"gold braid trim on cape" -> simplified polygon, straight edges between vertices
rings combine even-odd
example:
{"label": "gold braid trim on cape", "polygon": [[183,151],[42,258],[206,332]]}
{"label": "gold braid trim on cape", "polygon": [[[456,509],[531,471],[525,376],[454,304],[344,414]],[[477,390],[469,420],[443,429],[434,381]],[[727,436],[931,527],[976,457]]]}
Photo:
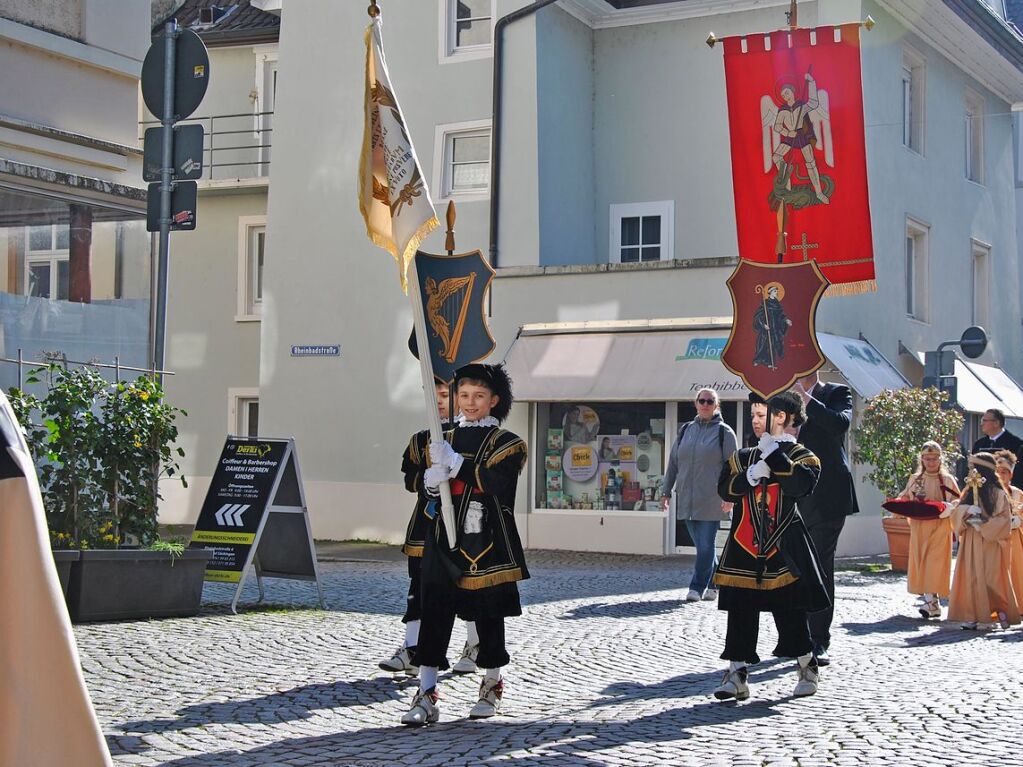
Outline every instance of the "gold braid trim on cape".
{"label": "gold braid trim on cape", "polygon": [[488,459],[485,464],[485,468],[491,468],[502,460],[512,455],[519,453],[523,454],[523,463],[525,463],[528,453],[528,449],[526,444],[523,440],[519,439],[507,445],[503,446]]}
{"label": "gold braid trim on cape", "polygon": [[523,576],[521,568],[517,568],[495,572],[490,574],[474,576],[470,575],[466,576],[462,576],[457,584],[459,588],[467,590],[477,590],[510,582],[523,580]]}
{"label": "gold braid trim on cape", "polygon": [[728,575],[718,571],[713,578],[713,584],[720,586],[728,586],[763,591],[768,591],[778,589],[796,582],[799,579],[790,572],[786,572],[770,580],[765,579],[758,582],[755,576]]}
{"label": "gold braid trim on cape", "polygon": [[424,545],[416,545],[404,544],[401,549],[402,553],[409,557],[420,558],[423,556],[424,549]]}

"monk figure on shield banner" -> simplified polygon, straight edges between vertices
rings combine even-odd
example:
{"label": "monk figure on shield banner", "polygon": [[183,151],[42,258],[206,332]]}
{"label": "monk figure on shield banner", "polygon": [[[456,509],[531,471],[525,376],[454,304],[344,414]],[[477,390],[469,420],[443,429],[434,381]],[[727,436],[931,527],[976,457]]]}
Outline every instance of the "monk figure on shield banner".
{"label": "monk figure on shield banner", "polygon": [[[816,151],[823,152],[825,163],[831,167],[835,166],[831,134],[828,91],[818,89],[811,70],[805,74],[805,93],[800,93],[793,78],[782,78],[777,94],[778,102],[768,94],[761,97],[761,111],[763,133],[764,169],[767,173],[773,165],[776,170],[774,185],[769,197],[770,210],[776,211],[778,226],[777,254],[785,254],[785,237],[789,211],[819,204],[829,204],[834,190],[834,181],[830,176],[821,174],[817,166]],[[799,150],[807,175],[800,176],[791,157],[792,150]]]}
{"label": "monk figure on shield banner", "polygon": [[765,286],[757,285],[755,290],[761,299],[761,304],[754,313],[753,324],[756,335],[756,342],[753,365],[763,365],[773,370],[777,368],[778,361],[785,357],[784,338],[793,322],[786,316],[781,302],[784,297],[784,288],[779,282],[770,282]]}

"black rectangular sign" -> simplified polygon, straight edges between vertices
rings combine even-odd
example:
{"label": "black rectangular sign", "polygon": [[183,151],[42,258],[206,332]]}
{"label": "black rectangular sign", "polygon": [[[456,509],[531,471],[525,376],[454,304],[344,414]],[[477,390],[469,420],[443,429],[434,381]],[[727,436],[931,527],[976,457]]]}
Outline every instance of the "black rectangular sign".
{"label": "black rectangular sign", "polygon": [[[203,167],[203,153],[204,131],[203,126],[198,124],[174,126],[173,153],[173,172],[175,180],[192,180],[201,178]],[[162,167],[162,146],[164,127],[146,129],[144,137],[143,180],[148,182],[159,181]]]}
{"label": "black rectangular sign", "polygon": [[191,546],[213,551],[205,577],[209,581],[235,583],[239,582],[271,502],[271,495],[281,473],[289,444],[287,440],[262,440],[229,437],[226,442],[215,471],[191,539]]}
{"label": "black rectangular sign", "polygon": [[[171,230],[194,230],[196,226],[197,186],[196,181],[174,181],[171,197]],[[148,187],[147,212],[147,231],[154,232],[160,231],[160,183],[150,183]]]}

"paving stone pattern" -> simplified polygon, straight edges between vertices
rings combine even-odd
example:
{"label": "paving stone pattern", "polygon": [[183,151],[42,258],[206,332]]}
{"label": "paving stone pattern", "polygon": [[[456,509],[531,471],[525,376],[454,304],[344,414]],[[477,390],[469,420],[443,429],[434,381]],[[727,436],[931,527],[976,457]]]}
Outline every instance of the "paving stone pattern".
{"label": "paving stone pattern", "polygon": [[[267,581],[267,604],[233,617],[226,608],[228,588],[207,583],[202,614],[194,618],[76,626],[86,677],[116,764],[202,767],[265,765],[379,767],[386,765],[487,765],[513,760],[519,765],[730,765],[734,767],[840,765],[1023,765],[1022,629],[979,634],[917,618],[903,576],[850,572],[839,574],[837,630],[833,642],[834,663],[824,671],[820,693],[810,699],[789,697],[796,678],[792,663],[768,657],[776,636],[770,618],[762,619],[760,651],[765,660],[751,673],[751,699],[742,703],[714,701],[709,694],[720,678],[724,616],[712,603],[684,603],[692,559],[530,552],[533,579],[522,586],[526,613],[507,627],[513,663],[506,671],[506,697],[501,717],[474,723],[465,718],[474,701],[478,677],[441,677],[442,722],[419,730],[398,726],[417,684],[378,671],[375,664],[399,643],[406,577],[403,561],[330,562],[322,565],[329,610],[320,611],[309,583]],[[462,646],[463,632],[458,627],[452,645]],[[242,598],[255,601],[254,586]]]}

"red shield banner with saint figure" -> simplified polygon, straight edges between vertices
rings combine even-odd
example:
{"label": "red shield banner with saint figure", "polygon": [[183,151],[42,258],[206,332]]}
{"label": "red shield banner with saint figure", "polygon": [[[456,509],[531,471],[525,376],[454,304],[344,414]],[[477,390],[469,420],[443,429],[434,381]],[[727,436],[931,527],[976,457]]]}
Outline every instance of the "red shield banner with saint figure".
{"label": "red shield banner with saint figure", "polygon": [[724,38],[724,50],[734,194],[739,257],[762,263],[816,262],[832,285],[828,293],[855,293],[876,289],[865,155],[859,29],[859,23]]}
{"label": "red shield banner with saint figure", "polygon": [[758,264],[742,259],[727,281],[733,304],[733,324],[729,339],[721,358],[724,365],[743,380],[749,389],[767,399],[792,386],[797,379],[812,373],[822,366],[825,360],[816,339],[815,320],[817,306],[829,283],[814,261],[778,265]]}

